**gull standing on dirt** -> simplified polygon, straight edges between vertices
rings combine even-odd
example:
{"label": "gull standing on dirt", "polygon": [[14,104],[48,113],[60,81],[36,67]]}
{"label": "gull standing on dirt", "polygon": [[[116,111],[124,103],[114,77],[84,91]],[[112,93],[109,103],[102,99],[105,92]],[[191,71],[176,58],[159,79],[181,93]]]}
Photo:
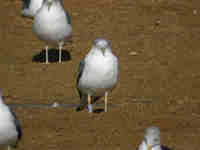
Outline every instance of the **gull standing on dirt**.
{"label": "gull standing on dirt", "polygon": [[15,114],[10,109],[3,101],[2,94],[1,90],[0,92],[0,147],[4,146],[8,146],[8,150],[13,147],[14,149],[17,145],[17,144],[21,137],[21,130],[19,122],[17,119]]}
{"label": "gull standing on dirt", "polygon": [[39,9],[34,18],[33,27],[33,31],[38,38],[46,43],[46,64],[48,64],[48,46],[49,44],[58,45],[59,47],[59,63],[61,63],[62,51],[63,45],[71,40],[72,32],[72,26],[71,26],[69,17],[67,12],[63,9],[61,0],[44,0],[42,7]]}
{"label": "gull standing on dirt", "polygon": [[21,12],[21,15],[25,17],[33,18],[34,17],[36,13],[42,5],[43,1],[44,0],[24,0],[24,5]]}
{"label": "gull standing on dirt", "polygon": [[104,38],[97,38],[94,42],[92,46],[92,48],[86,57],[82,60],[81,61],[78,69],[77,86],[80,98],[80,104],[77,108],[76,110],[79,111],[83,109],[88,106],[88,112],[93,112],[91,103],[92,104],[102,96],[104,95],[105,97],[104,102],[105,100],[105,107],[104,111],[107,112],[107,100],[108,94],[115,86],[117,82],[118,78],[118,61],[117,57],[113,54],[108,41],[103,39]]}
{"label": "gull standing on dirt", "polygon": [[138,149],[139,150],[164,150],[165,148],[161,146],[160,139],[160,131],[158,127],[152,126],[150,127],[149,127],[146,129],[144,139],[140,145]]}

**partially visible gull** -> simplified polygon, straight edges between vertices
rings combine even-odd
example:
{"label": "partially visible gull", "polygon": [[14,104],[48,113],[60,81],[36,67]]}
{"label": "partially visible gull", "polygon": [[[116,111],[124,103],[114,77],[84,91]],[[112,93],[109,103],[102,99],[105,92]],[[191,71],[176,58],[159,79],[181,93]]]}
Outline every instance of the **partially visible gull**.
{"label": "partially visible gull", "polygon": [[92,48],[86,57],[82,60],[81,61],[79,66],[78,71],[77,83],[76,83],[80,98],[80,104],[77,108],[76,110],[79,111],[83,109],[88,106],[88,111],[92,113],[92,104],[102,96],[105,96],[105,107],[104,111],[107,112],[107,108],[108,94],[115,86],[117,82],[118,78],[118,61],[117,57],[113,54],[108,41],[102,38],[97,38],[94,42],[92,46]]}
{"label": "partially visible gull", "polygon": [[160,133],[160,129],[158,127],[154,126],[152,126],[148,127],[145,131],[145,134],[144,139],[140,145],[138,149],[139,150],[172,150],[166,147],[161,145]]}
{"label": "partially visible gull", "polygon": [[15,148],[17,145],[17,144],[21,137],[21,130],[19,122],[17,119],[16,115],[11,110],[3,101],[2,94],[1,90],[0,92],[0,147],[4,146],[8,146],[8,150],[11,148]]}
{"label": "partially visible gull", "polygon": [[72,31],[72,26],[71,26],[69,17],[67,12],[63,9],[61,0],[44,0],[42,7],[40,8],[34,18],[33,27],[33,31],[38,38],[46,43],[46,64],[48,64],[48,46],[49,44],[54,45],[58,45],[59,47],[59,63],[61,63],[62,51],[63,45],[67,42],[71,41]]}
{"label": "partially visible gull", "polygon": [[33,18],[38,10],[40,9],[38,8],[41,8],[43,1],[44,0],[24,0],[24,4],[21,12],[21,15],[25,17]]}

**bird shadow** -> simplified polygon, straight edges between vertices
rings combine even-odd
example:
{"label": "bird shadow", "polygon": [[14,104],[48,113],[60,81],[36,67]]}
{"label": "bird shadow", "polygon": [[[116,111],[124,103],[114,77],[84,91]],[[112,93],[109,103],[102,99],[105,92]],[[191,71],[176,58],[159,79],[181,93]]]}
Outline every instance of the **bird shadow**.
{"label": "bird shadow", "polygon": [[[58,62],[59,60],[59,50],[54,48],[52,48],[48,50],[48,61],[51,63]],[[42,51],[36,54],[32,57],[32,62],[38,62],[42,63],[46,62],[46,53],[45,49],[42,49]],[[62,54],[61,59],[63,61],[70,61],[71,59],[71,54],[66,50],[62,50]]]}
{"label": "bird shadow", "polygon": [[163,145],[161,147],[162,150],[174,150],[170,148]]}
{"label": "bird shadow", "polygon": [[98,113],[96,114],[104,112],[104,109],[98,108],[100,109],[97,109],[93,110],[93,113]]}

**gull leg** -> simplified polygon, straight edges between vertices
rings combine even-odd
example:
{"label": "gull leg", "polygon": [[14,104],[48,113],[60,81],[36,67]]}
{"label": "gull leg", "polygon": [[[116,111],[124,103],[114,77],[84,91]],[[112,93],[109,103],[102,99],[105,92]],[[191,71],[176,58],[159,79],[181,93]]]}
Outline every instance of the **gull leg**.
{"label": "gull leg", "polygon": [[49,64],[48,59],[48,46],[45,47],[46,51],[45,49],[46,53],[46,64]]}
{"label": "gull leg", "polygon": [[108,94],[108,92],[105,92],[105,106],[104,111],[107,112],[107,104],[108,98],[107,100]]}
{"label": "gull leg", "polygon": [[92,109],[91,101],[91,97],[88,93],[88,112],[90,112],[90,114],[93,110]]}
{"label": "gull leg", "polygon": [[59,63],[61,63],[62,59],[62,44],[59,44]]}

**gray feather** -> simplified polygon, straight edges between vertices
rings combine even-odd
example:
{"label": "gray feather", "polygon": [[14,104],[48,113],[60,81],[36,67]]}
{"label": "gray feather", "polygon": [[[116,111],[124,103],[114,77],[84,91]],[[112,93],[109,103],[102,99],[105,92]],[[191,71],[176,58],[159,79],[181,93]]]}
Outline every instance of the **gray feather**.
{"label": "gray feather", "polygon": [[16,148],[20,139],[21,139],[22,135],[22,133],[20,123],[15,113],[10,109],[10,111],[13,117],[13,121],[15,125],[17,133],[18,133],[18,139],[13,143],[9,145],[13,148]]}
{"label": "gray feather", "polygon": [[77,106],[76,111],[80,111],[86,107],[87,105],[87,95],[86,94],[82,94],[82,93],[78,87],[79,82],[82,76],[85,64],[85,59],[82,59],[80,62],[78,69],[78,74],[77,78],[76,85],[80,98],[80,103],[78,107]]}

